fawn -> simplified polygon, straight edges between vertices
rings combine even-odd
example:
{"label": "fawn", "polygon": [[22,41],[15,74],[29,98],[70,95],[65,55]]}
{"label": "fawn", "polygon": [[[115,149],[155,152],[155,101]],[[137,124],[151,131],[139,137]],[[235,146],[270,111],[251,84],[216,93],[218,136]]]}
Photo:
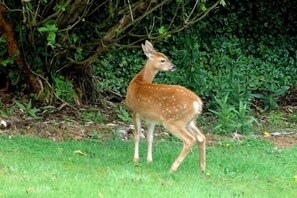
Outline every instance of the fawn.
{"label": "fawn", "polygon": [[149,41],[145,41],[145,45],[142,44],[143,51],[147,58],[146,63],[142,69],[132,80],[127,88],[126,101],[127,107],[132,113],[134,125],[134,141],[135,145],[134,152],[134,160],[136,163],[139,159],[139,145],[141,129],[141,120],[145,120],[148,126],[147,137],[148,144],[147,161],[152,163],[152,153],[153,133],[156,124],[161,124],[172,134],[178,138],[183,142],[183,148],[179,155],[173,163],[170,169],[171,172],[176,171],[181,163],[188,154],[196,141],[199,146],[200,163],[199,163],[201,171],[205,171],[205,145],[206,139],[196,126],[195,121],[196,117],[202,112],[203,103],[199,97],[191,91],[179,85],[170,85],[151,83],[159,71],[172,71],[176,68],[163,53],[157,52]]}

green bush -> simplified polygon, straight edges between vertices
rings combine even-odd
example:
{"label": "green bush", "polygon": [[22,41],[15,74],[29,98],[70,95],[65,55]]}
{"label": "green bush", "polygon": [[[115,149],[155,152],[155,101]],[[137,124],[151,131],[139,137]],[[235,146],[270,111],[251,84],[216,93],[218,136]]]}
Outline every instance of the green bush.
{"label": "green bush", "polygon": [[116,93],[123,94],[126,92],[126,88],[129,82],[137,72],[141,69],[144,64],[144,57],[142,52],[140,49],[134,50],[112,51],[104,56],[100,57],[98,61],[96,62],[97,66],[95,67],[95,71],[99,79],[98,81],[100,89],[107,90],[111,90]]}
{"label": "green bush", "polygon": [[[297,29],[294,24],[297,16],[293,9],[293,1],[282,2],[272,1],[251,2],[247,1],[230,1],[229,6],[214,13],[204,21],[189,29],[167,38],[161,43],[155,44],[156,49],[166,54],[178,68],[175,72],[160,73],[156,80],[157,82],[182,85],[192,90],[202,97],[206,108],[211,110],[217,118],[218,123],[223,122],[219,128],[223,131],[238,131],[245,134],[251,131],[249,127],[245,127],[255,121],[250,115],[252,102],[257,100],[264,110],[277,109],[279,98],[287,93],[291,89],[296,89],[297,85],[297,33]],[[128,83],[144,64],[145,56],[143,56],[141,48],[130,50],[124,50],[110,53],[99,61],[97,69],[104,89],[110,89],[124,95]],[[222,120],[226,110],[231,117],[227,119],[238,122],[232,124]],[[218,102],[227,98],[226,108]]]}
{"label": "green bush", "polygon": [[235,132],[242,134],[247,134],[251,133],[253,129],[253,125],[257,123],[257,121],[255,117],[251,115],[250,114],[250,109],[249,104],[245,101],[240,100],[237,106],[233,105],[235,104],[230,104],[229,98],[227,94],[224,98],[220,99],[215,98],[216,103],[217,101],[218,107],[214,110],[210,110],[217,118],[217,122],[215,123],[214,132],[216,133],[225,135],[230,133]]}
{"label": "green bush", "polygon": [[56,96],[66,102],[67,102],[71,103],[76,97],[77,99],[75,91],[73,87],[73,85],[70,81],[66,79],[62,76],[57,76],[53,78],[55,87],[55,92]]}

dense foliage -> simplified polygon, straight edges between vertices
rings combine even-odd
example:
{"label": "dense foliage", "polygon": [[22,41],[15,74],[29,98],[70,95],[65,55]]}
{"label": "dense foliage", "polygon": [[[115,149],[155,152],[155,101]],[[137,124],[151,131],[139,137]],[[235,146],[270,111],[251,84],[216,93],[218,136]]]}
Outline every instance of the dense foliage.
{"label": "dense foliage", "polygon": [[[252,106],[262,110],[267,110],[277,108],[279,98],[297,88],[297,30],[296,23],[297,19],[296,4],[292,1],[265,1],[255,2],[247,1],[229,1],[229,5],[214,13],[206,20],[185,31],[173,36],[156,46],[161,51],[168,55],[177,66],[178,70],[172,73],[160,73],[157,81],[165,83],[180,84],[192,89],[203,98],[207,108],[218,117],[218,122],[216,127],[217,131],[237,131],[244,133],[251,131],[251,123],[255,122],[255,118],[251,114]],[[128,82],[143,65],[145,58],[142,54],[141,49],[126,51],[120,51],[109,54],[98,61],[98,70],[105,88],[124,94]]]}
{"label": "dense foliage", "polygon": [[[196,92],[203,99],[206,109],[217,117],[216,130],[221,133],[233,131],[248,133],[256,120],[252,114],[252,110],[266,110],[278,108],[279,98],[297,89],[297,26],[297,6],[294,0],[233,1],[225,1],[204,1],[178,0],[154,1],[53,1],[43,0],[41,1],[1,1],[0,14],[6,17],[0,20],[1,33],[13,33],[16,46],[7,48],[7,38],[0,36],[0,93],[3,85],[10,80],[12,91],[33,91],[39,100],[50,102],[57,98],[70,103],[81,99],[85,102],[102,100],[98,95],[98,91],[108,96],[116,96],[118,100],[123,100],[128,83],[144,64],[145,58],[139,44],[147,39],[153,42],[156,48],[168,55],[178,68],[175,72],[160,73],[156,80],[161,83],[180,84]],[[3,26],[4,22],[11,23],[11,27]]]}
{"label": "dense foliage", "polygon": [[[269,1],[258,3],[251,3],[247,1],[241,1],[240,3],[230,2],[231,6],[213,14],[209,19],[186,31],[172,37],[166,40],[157,47],[163,52],[168,55],[178,67],[178,72],[166,74],[165,80],[162,76],[163,82],[183,84],[185,86],[198,92],[204,98],[223,98],[229,92],[231,98],[237,98],[242,97],[243,100],[250,99],[253,97],[264,99],[267,104],[273,107],[274,103],[268,104],[270,95],[277,101],[277,96],[284,94],[291,88],[296,87],[296,75],[297,70],[296,63],[297,56],[296,51],[296,47],[297,39],[296,35],[297,29],[294,25],[297,16],[294,12],[293,1],[286,4],[275,1],[272,5]],[[122,83],[129,81],[133,75],[142,67],[145,59],[140,48],[126,51],[123,50],[108,54],[99,60],[97,69],[101,78],[106,79],[104,82],[105,88],[110,88],[116,91],[123,93],[127,84]],[[126,77],[130,74],[130,79]],[[271,12],[273,10],[278,13]]]}
{"label": "dense foliage", "polygon": [[[185,29],[205,18],[210,12],[221,5],[225,4],[225,0],[205,0],[201,1],[183,0],[130,0],[126,1],[114,0],[91,1],[87,0],[63,0],[59,1],[47,0],[13,1],[0,0],[0,31],[2,35],[0,39],[0,75],[5,80],[0,82],[0,90],[3,86],[7,90],[6,81],[11,81],[11,87],[20,92],[33,93],[38,100],[50,102],[57,98],[67,101],[77,98],[85,102],[92,102],[98,99],[98,91],[96,87],[93,63],[99,56],[110,50],[134,47],[146,39],[153,41],[159,41]],[[60,83],[66,82],[65,86]]]}

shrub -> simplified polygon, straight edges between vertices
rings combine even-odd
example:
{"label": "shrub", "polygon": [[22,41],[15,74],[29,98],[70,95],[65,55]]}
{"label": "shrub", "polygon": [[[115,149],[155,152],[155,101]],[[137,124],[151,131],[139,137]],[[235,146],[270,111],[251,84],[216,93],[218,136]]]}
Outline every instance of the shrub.
{"label": "shrub", "polygon": [[[260,2],[240,1],[230,1],[230,5],[218,11],[205,20],[194,27],[167,38],[161,43],[157,44],[156,48],[167,55],[178,68],[175,72],[160,73],[156,81],[160,83],[179,84],[192,90],[202,97],[205,104],[206,109],[211,109],[213,114],[217,117],[218,123],[216,130],[227,131],[231,132],[235,130],[244,133],[251,131],[250,126],[255,120],[251,115],[251,103],[256,100],[260,102],[261,108],[268,110],[277,108],[279,98],[288,93],[289,89],[297,88],[297,49],[297,29],[294,25],[297,15],[292,9],[294,1],[281,2],[264,0]],[[143,65],[145,59],[140,48],[131,50],[124,50],[110,53],[99,62],[98,71],[105,89],[111,89],[124,95],[128,83]],[[228,113],[227,121],[222,117]],[[226,103],[221,103],[227,99]]]}
{"label": "shrub", "polygon": [[228,95],[227,94],[224,98],[220,99],[215,99],[218,105],[218,107],[214,110],[209,110],[217,117],[217,121],[214,128],[214,132],[216,133],[225,135],[230,133],[235,132],[242,134],[248,134],[252,132],[253,126],[254,123],[258,123],[254,116],[250,115],[250,108],[247,102],[240,100],[238,104],[235,106],[234,104],[230,104]]}
{"label": "shrub", "polygon": [[55,88],[55,92],[56,96],[66,102],[70,102],[74,101],[75,98],[77,98],[72,83],[68,80],[66,79],[62,76],[55,76],[57,77],[53,77]]}

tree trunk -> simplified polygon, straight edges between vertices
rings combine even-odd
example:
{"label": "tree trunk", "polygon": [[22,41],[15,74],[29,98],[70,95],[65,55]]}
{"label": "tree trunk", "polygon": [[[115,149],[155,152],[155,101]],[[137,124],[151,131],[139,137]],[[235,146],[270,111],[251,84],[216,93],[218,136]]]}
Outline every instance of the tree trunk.
{"label": "tree trunk", "polygon": [[[23,59],[20,51],[18,47],[16,39],[15,39],[12,25],[7,21],[5,19],[5,8],[1,3],[0,6],[0,30],[6,41],[8,51],[8,55],[12,58],[14,62],[18,67],[17,69],[24,75],[27,85],[33,90],[36,95],[37,93],[37,97],[41,96],[43,92],[43,84],[40,78],[32,73],[32,71],[29,65],[25,63]],[[13,70],[12,68],[8,68],[8,70]]]}

